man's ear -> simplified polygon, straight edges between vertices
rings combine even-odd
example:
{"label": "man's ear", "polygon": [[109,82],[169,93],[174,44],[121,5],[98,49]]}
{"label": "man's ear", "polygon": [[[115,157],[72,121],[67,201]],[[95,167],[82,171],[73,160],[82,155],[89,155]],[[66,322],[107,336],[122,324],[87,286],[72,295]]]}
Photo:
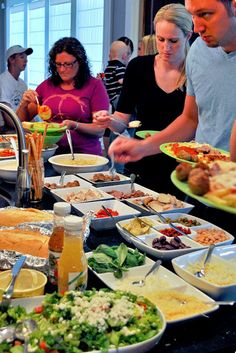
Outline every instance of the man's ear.
{"label": "man's ear", "polygon": [[190,40],[191,36],[192,38],[193,31],[190,31],[187,36],[187,40]]}
{"label": "man's ear", "polygon": [[232,3],[232,10],[235,17],[236,17],[236,0],[233,0]]}

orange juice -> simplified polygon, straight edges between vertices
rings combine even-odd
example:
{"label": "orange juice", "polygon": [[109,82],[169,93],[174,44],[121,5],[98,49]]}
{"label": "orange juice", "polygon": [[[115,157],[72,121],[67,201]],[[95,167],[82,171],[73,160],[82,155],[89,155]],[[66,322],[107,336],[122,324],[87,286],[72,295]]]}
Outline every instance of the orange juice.
{"label": "orange juice", "polygon": [[65,225],[64,244],[63,249],[58,265],[58,291],[63,294],[65,291],[72,290],[82,290],[86,289],[87,283],[87,260],[84,252],[83,245],[82,222],[82,218],[74,216],[66,216],[65,219]]}

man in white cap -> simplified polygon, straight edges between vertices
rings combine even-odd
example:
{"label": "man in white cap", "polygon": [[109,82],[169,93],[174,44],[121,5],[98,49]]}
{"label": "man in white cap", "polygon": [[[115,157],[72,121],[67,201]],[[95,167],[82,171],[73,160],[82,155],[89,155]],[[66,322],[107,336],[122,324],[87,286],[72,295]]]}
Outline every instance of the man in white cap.
{"label": "man in white cap", "polygon": [[[15,111],[17,108],[22,98],[23,94],[27,88],[27,86],[23,80],[19,77],[21,72],[25,70],[27,63],[27,56],[33,53],[33,48],[24,48],[19,45],[15,45],[7,49],[6,56],[7,64],[7,68],[0,76],[0,102],[5,103]],[[4,121],[5,119],[6,125],[8,122],[7,116],[3,118],[0,116],[0,127],[4,125]]]}

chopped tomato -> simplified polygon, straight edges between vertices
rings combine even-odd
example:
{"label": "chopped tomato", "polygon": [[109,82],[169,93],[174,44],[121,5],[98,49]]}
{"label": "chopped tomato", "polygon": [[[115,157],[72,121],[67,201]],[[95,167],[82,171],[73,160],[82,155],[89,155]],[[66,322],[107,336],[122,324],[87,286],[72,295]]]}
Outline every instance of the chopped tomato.
{"label": "chopped tomato", "polygon": [[16,155],[15,154],[15,152],[13,150],[9,149],[5,149],[1,151],[0,152],[0,157],[8,157]]}
{"label": "chopped tomato", "polygon": [[50,351],[47,347],[47,345],[45,341],[41,341],[39,344],[39,348],[43,349],[46,353],[49,353]]}
{"label": "chopped tomato", "polygon": [[[95,215],[96,218],[104,218],[109,217],[109,216],[104,209],[100,209]],[[118,216],[119,214],[118,212],[111,209],[107,207],[108,212],[113,216]]]}
{"label": "chopped tomato", "polygon": [[142,302],[138,302],[138,305],[142,307],[143,307],[144,311],[145,310],[147,309],[147,305],[146,304]]}
{"label": "chopped tomato", "polygon": [[39,313],[38,314],[43,312],[43,306],[37,306],[39,307],[35,307],[34,310],[35,313]]}

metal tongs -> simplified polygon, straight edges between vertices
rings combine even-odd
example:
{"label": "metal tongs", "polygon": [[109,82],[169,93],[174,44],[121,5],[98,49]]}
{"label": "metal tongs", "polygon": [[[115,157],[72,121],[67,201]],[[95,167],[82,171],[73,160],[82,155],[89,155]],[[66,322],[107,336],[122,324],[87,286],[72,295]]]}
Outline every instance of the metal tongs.
{"label": "metal tongs", "polygon": [[172,228],[177,232],[184,236],[188,237],[192,239],[192,238],[187,235],[189,234],[187,234],[181,230],[171,222],[167,222],[166,218],[160,213],[157,211],[156,211],[151,207],[147,205],[142,201],[144,200],[141,200],[142,204],[142,206],[152,213],[153,214],[157,215],[160,219],[163,222],[169,224],[171,228]]}

